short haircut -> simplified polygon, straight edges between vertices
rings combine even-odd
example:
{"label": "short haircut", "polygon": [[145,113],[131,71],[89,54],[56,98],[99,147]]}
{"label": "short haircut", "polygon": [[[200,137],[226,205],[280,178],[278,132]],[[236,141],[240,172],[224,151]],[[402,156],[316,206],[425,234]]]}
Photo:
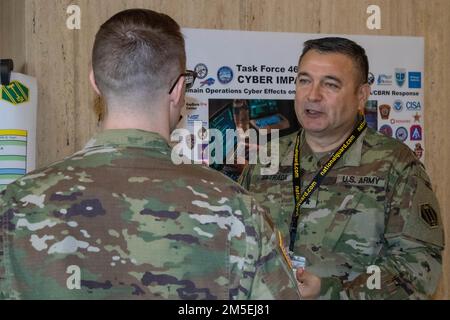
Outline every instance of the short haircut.
{"label": "short haircut", "polygon": [[136,95],[141,96],[151,96],[158,95],[164,90],[170,91],[171,81],[175,81],[177,76],[185,70],[186,63],[185,42],[178,23],[168,16],[151,10],[141,9],[131,9],[120,12],[113,16],[100,27],[95,39],[92,55],[92,63],[95,79],[100,92],[107,98],[112,97]]}
{"label": "short haircut", "polygon": [[359,74],[360,79],[360,84],[364,84],[368,82],[369,64],[367,56],[365,50],[359,45],[353,41],[345,38],[335,37],[326,37],[322,38],[309,40],[304,43],[304,48],[299,60],[299,66],[302,60],[302,59],[307,52],[311,50],[315,50],[321,53],[338,53],[343,54],[351,58],[354,64],[356,70]]}

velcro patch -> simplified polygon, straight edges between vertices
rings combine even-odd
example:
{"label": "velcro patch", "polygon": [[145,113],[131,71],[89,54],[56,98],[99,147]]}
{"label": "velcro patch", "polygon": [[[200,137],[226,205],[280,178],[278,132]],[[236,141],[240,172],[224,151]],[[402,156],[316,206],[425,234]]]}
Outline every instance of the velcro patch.
{"label": "velcro patch", "polygon": [[272,175],[265,175],[261,176],[261,181],[269,180],[270,181],[292,181],[292,166],[280,166],[278,171],[276,174]]}
{"label": "velcro patch", "polygon": [[349,185],[362,186],[369,186],[384,187],[386,181],[382,178],[377,176],[368,176],[346,175],[338,175],[337,178],[336,183],[341,183]]}
{"label": "velcro patch", "polygon": [[430,204],[423,204],[421,205],[420,206],[420,215],[421,217],[430,228],[434,228],[438,226],[438,217],[436,212],[432,207]]}
{"label": "velcro patch", "polygon": [[[309,209],[318,207],[317,206],[317,194],[314,199],[312,194],[311,197],[304,202],[303,203],[301,206],[301,208]],[[316,194],[318,193],[316,192],[315,192]]]}

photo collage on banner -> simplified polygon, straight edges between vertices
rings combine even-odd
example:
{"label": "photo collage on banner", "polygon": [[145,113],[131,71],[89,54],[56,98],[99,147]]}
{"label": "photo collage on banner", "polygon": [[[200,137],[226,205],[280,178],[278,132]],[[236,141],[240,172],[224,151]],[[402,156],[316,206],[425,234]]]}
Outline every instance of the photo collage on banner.
{"label": "photo collage on banner", "polygon": [[[186,39],[187,61],[187,68],[197,72],[198,77],[193,87],[187,91],[186,104],[178,127],[188,129],[190,133],[188,139],[191,152],[185,155],[195,163],[205,163],[234,179],[238,178],[245,164],[245,160],[238,164],[227,164],[227,159],[231,159],[235,156],[238,145],[237,137],[226,138],[226,131],[240,129],[244,132],[250,129],[256,136],[256,140],[246,142],[244,155],[248,161],[248,150],[254,150],[271,137],[271,130],[278,129],[280,137],[293,133],[300,128],[294,109],[295,85],[298,60],[306,40],[329,36],[346,37],[356,42],[366,49],[370,66],[369,82],[371,86],[371,94],[366,106],[365,112],[368,125],[382,133],[401,141],[411,148],[419,159],[423,162],[425,149],[423,131],[423,96],[424,40],[420,37],[368,36],[235,31],[196,29],[182,29]],[[223,133],[223,141],[216,141],[207,129],[215,129]]]}

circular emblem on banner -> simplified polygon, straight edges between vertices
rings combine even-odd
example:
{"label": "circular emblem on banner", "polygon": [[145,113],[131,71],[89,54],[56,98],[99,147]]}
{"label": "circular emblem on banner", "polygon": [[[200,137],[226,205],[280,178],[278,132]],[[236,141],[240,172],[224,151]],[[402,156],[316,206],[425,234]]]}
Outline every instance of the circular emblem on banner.
{"label": "circular emblem on banner", "polygon": [[401,100],[395,100],[393,104],[393,106],[394,110],[399,112],[400,111],[403,109],[403,101]]}
{"label": "circular emblem on banner", "polygon": [[218,69],[217,75],[218,81],[222,84],[227,84],[231,82],[233,78],[233,72],[231,68],[227,66],[224,66]]}
{"label": "circular emblem on banner", "polygon": [[375,82],[375,75],[374,77],[373,73],[369,72],[368,77],[368,84],[371,85]]}
{"label": "circular emblem on banner", "polygon": [[389,137],[392,137],[393,133],[392,127],[388,125],[384,125],[380,127],[379,132]]}
{"label": "circular emblem on banner", "polygon": [[399,127],[396,131],[395,135],[397,139],[403,142],[408,138],[408,132],[406,128],[404,127]]}
{"label": "circular emblem on banner", "polygon": [[200,79],[204,79],[208,74],[208,69],[206,65],[202,63],[200,63],[195,66],[194,70],[197,74],[197,77]]}

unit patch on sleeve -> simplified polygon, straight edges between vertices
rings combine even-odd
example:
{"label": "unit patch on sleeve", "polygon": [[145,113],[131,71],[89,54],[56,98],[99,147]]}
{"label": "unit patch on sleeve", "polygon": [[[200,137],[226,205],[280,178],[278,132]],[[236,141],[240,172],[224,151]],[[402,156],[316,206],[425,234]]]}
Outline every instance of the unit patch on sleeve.
{"label": "unit patch on sleeve", "polygon": [[433,228],[438,226],[438,219],[436,211],[428,204],[422,204],[420,207],[420,213],[421,217],[426,223],[429,227]]}

